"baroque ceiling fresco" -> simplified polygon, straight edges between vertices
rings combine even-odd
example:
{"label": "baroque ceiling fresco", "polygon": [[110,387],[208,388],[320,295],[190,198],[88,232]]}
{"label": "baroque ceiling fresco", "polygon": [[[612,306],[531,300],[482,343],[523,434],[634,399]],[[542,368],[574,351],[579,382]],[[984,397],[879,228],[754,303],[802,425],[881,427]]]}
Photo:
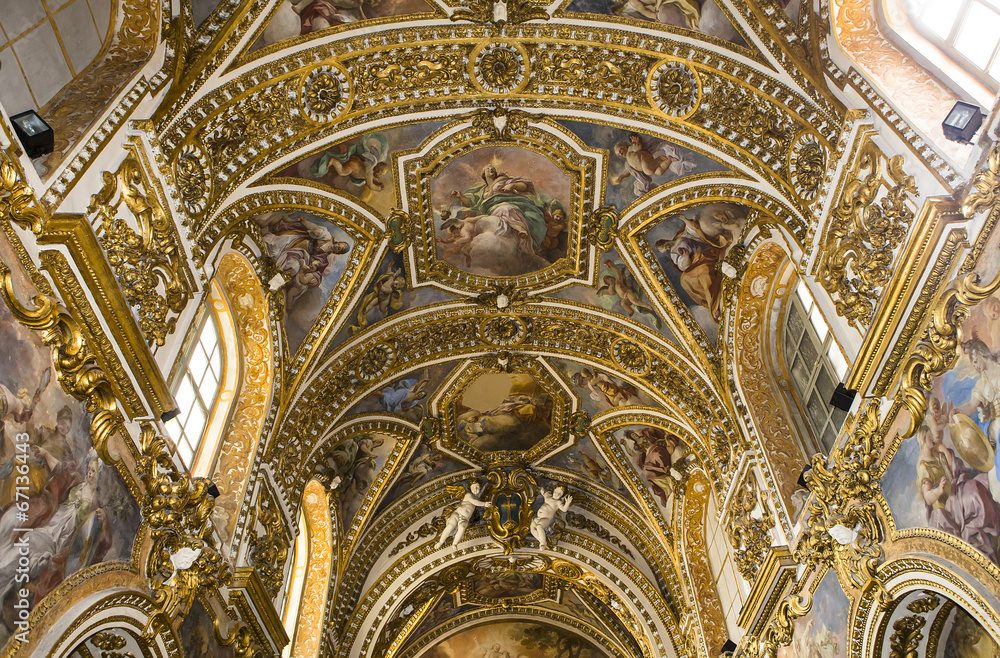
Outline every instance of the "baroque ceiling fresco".
{"label": "baroque ceiling fresco", "polygon": [[[907,642],[933,657],[993,650],[1000,627],[1000,485],[996,478],[996,427],[976,413],[995,404],[1000,305],[997,250],[999,150],[963,169],[936,154],[855,70],[828,52],[832,1],[766,0],[297,0],[262,2],[185,0],[177,6],[122,2],[118,35],[103,57],[106,112],[77,107],[86,79],[69,87],[54,125],[66,127],[56,152],[32,167],[3,123],[0,333],[13,348],[0,363],[4,460],[24,451],[31,512],[16,518],[19,481],[0,464],[0,525],[28,524],[0,539],[4,656],[271,656],[333,657],[631,658],[717,656],[724,650],[755,657],[906,655]],[[804,284],[849,368],[843,383],[859,393],[833,449],[818,442],[779,354],[788,306]],[[223,390],[205,422],[220,440],[185,463],[163,427],[181,401],[176,387],[204,319],[210,316],[223,340]],[[24,597],[14,585],[21,536],[40,546]]]}

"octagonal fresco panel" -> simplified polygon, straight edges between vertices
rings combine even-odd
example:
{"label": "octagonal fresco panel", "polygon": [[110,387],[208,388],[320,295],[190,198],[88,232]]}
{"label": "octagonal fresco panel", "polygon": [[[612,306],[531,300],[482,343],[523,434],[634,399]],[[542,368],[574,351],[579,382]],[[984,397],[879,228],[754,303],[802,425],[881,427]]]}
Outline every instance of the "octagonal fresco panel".
{"label": "octagonal fresco panel", "polygon": [[458,440],[484,452],[507,450],[528,451],[549,435],[552,429],[553,401],[547,390],[530,373],[482,373],[464,391],[462,395],[454,404]]}
{"label": "octagonal fresco panel", "polygon": [[463,271],[490,276],[517,276],[545,269],[567,254],[568,225],[567,209],[571,188],[571,178],[548,158],[529,150],[515,147],[487,147],[478,149],[449,163],[433,181],[432,192],[438,258]]}
{"label": "octagonal fresco panel", "polygon": [[575,658],[606,658],[607,654],[589,641],[567,630],[545,624],[518,622],[484,624],[461,632],[448,638],[420,655],[424,658],[452,658],[456,656],[464,656],[470,658],[548,658],[559,655],[569,655]]}

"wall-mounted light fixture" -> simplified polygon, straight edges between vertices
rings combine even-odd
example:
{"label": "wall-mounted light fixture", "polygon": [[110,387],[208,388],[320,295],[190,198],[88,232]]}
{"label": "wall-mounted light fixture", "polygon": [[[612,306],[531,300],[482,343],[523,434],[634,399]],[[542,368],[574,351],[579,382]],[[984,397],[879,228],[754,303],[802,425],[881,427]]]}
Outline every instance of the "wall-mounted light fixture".
{"label": "wall-mounted light fixture", "polygon": [[949,140],[967,144],[971,143],[971,139],[982,124],[984,116],[978,106],[963,102],[957,101],[943,122],[942,127],[945,137]]}
{"label": "wall-mounted light fixture", "polygon": [[15,133],[29,157],[33,159],[40,157],[52,152],[54,148],[54,131],[33,109],[16,115],[11,118]]}

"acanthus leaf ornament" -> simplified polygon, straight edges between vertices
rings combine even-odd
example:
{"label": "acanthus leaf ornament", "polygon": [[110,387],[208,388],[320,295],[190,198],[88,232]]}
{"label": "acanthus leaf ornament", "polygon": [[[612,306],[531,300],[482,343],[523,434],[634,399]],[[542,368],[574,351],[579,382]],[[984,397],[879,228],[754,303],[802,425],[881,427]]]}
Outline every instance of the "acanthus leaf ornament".
{"label": "acanthus leaf ornament", "polygon": [[495,467],[488,472],[486,476],[491,488],[490,492],[492,505],[487,521],[490,534],[496,542],[502,546],[505,555],[511,554],[514,549],[522,546],[529,533],[533,521],[531,506],[537,495],[538,484],[533,475],[522,467]]}
{"label": "acanthus leaf ornament", "polygon": [[[153,190],[134,154],[129,154],[115,173],[103,172],[103,188],[91,198],[88,209],[98,239],[126,299],[135,312],[140,327],[148,344],[162,346],[175,327],[178,316],[192,296],[192,286],[185,256],[171,219]],[[123,205],[127,212],[120,211]]]}
{"label": "acanthus leaf ornament", "polygon": [[99,365],[95,355],[88,345],[81,326],[72,316],[58,305],[55,299],[43,294],[35,295],[32,301],[37,308],[32,310],[22,305],[18,299],[14,290],[11,273],[4,263],[0,262],[0,293],[14,318],[25,326],[41,333],[42,342],[52,348],[53,366],[64,389],[73,396],[86,402],[88,412],[92,414],[90,432],[95,449],[106,463],[114,463],[108,449],[108,443],[111,437],[120,427],[122,419],[117,400],[106,373]]}
{"label": "acanthus leaf ornament", "polygon": [[544,5],[528,0],[470,0],[466,6],[455,8],[450,17],[452,21],[463,20],[478,24],[492,24],[498,26],[509,24],[513,25],[535,20],[548,20],[550,17]]}
{"label": "acanthus leaf ornament", "polygon": [[[727,530],[730,544],[734,551],[733,557],[737,568],[743,578],[749,583],[754,583],[765,557],[771,546],[771,537],[770,532],[774,525],[774,518],[760,492],[755,475],[751,471],[744,484],[735,490],[730,508]],[[758,507],[761,511],[758,519],[753,515]]]}
{"label": "acanthus leaf ornament", "polygon": [[884,534],[877,515],[875,497],[879,485],[873,471],[882,447],[876,440],[879,424],[879,405],[873,401],[863,409],[854,433],[836,455],[832,468],[827,468],[822,454],[814,456],[811,469],[803,475],[812,494],[807,508],[809,515],[796,547],[796,555],[801,562],[813,566],[827,565],[836,568],[843,581],[860,590],[873,588],[879,601],[889,596],[876,574],[884,556],[880,544]]}
{"label": "acanthus leaf ornament", "polygon": [[36,205],[33,189],[23,179],[19,169],[6,153],[0,153],[0,210],[0,221],[8,220],[37,235],[42,231],[43,221],[42,216]]}
{"label": "acanthus leaf ornament", "polygon": [[414,225],[410,216],[406,213],[398,209],[393,208],[389,213],[385,221],[385,233],[391,250],[396,253],[402,252],[409,246],[412,236],[413,227]]}
{"label": "acanthus leaf ornament", "polygon": [[[229,583],[232,575],[228,561],[223,557],[212,535],[211,514],[215,501],[209,492],[212,482],[206,478],[196,477],[178,471],[167,451],[166,442],[149,423],[142,423],[140,430],[141,455],[135,465],[146,491],[142,501],[142,513],[150,527],[153,544],[147,562],[146,571],[159,613],[172,622],[187,615],[196,595]],[[153,628],[154,615],[147,626],[147,631]]]}
{"label": "acanthus leaf ornament", "polygon": [[987,157],[986,168],[976,174],[970,185],[970,190],[963,199],[961,205],[962,214],[967,218],[971,218],[986,208],[992,209],[1000,198],[1000,142],[992,146]]}
{"label": "acanthus leaf ornament", "polygon": [[612,247],[617,236],[617,228],[619,221],[619,216],[616,207],[612,205],[598,210],[590,216],[587,234],[590,243],[603,252],[608,250]]}
{"label": "acanthus leaf ornament", "polygon": [[892,276],[895,251],[903,242],[914,216],[913,203],[917,193],[914,179],[902,171],[903,156],[886,158],[867,134],[863,139],[857,160],[846,177],[842,193],[832,212],[816,276],[826,290],[833,296],[837,311],[853,328],[871,323],[881,293]]}

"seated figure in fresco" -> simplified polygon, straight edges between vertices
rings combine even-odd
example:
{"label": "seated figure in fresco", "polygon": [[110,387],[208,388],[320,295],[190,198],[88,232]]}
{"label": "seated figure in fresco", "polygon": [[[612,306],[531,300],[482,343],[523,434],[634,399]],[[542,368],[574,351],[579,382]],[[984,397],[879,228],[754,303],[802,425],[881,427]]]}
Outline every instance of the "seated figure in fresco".
{"label": "seated figure in fresco", "polygon": [[702,0],[621,0],[613,4],[612,9],[615,14],[626,17],[653,21],[697,30],[701,19]]}
{"label": "seated figure in fresco", "polygon": [[658,138],[645,137],[636,133],[630,133],[627,140],[615,144],[614,151],[617,156],[625,160],[625,169],[610,178],[612,185],[618,185],[630,176],[633,181],[633,192],[637,198],[653,190],[656,185],[653,180],[652,176],[661,176],[671,171],[678,177],[685,175],[697,165],[689,154],[683,153],[671,143]]}
{"label": "seated figure in fresco", "polygon": [[924,424],[919,429],[916,436],[920,449],[916,470],[920,494],[925,505],[927,522],[932,527],[962,539],[984,554],[995,564],[1000,565],[996,547],[1000,534],[1000,508],[991,496],[985,473],[970,467],[951,449],[942,444],[943,432],[932,424]]}
{"label": "seated figure in fresco", "polygon": [[683,457],[686,452],[678,439],[672,434],[668,434],[659,428],[645,427],[640,430],[626,430],[621,442],[634,463],[639,469],[662,506],[666,507],[670,495],[673,491],[680,476],[674,464]]}
{"label": "seated figure in fresco", "polygon": [[717,324],[721,319],[721,300],[722,274],[716,266],[724,259],[728,247],[733,244],[737,227],[734,217],[722,209],[707,213],[703,212],[696,220],[681,214],[682,225],[672,238],[658,240],[653,247],[659,252],[668,254],[670,261],[679,272],[681,286],[696,304],[707,309]]}
{"label": "seated figure in fresco", "polygon": [[536,191],[533,181],[522,177],[512,177],[490,164],[483,168],[481,175],[483,181],[463,191],[453,190],[450,195],[468,210],[459,213],[457,218],[447,220],[461,232],[453,240],[450,235],[442,242],[453,242],[451,250],[465,254],[467,266],[480,262],[496,268],[495,275],[515,275],[544,268],[550,264],[541,254],[549,229],[545,217],[556,207],[548,196]]}

